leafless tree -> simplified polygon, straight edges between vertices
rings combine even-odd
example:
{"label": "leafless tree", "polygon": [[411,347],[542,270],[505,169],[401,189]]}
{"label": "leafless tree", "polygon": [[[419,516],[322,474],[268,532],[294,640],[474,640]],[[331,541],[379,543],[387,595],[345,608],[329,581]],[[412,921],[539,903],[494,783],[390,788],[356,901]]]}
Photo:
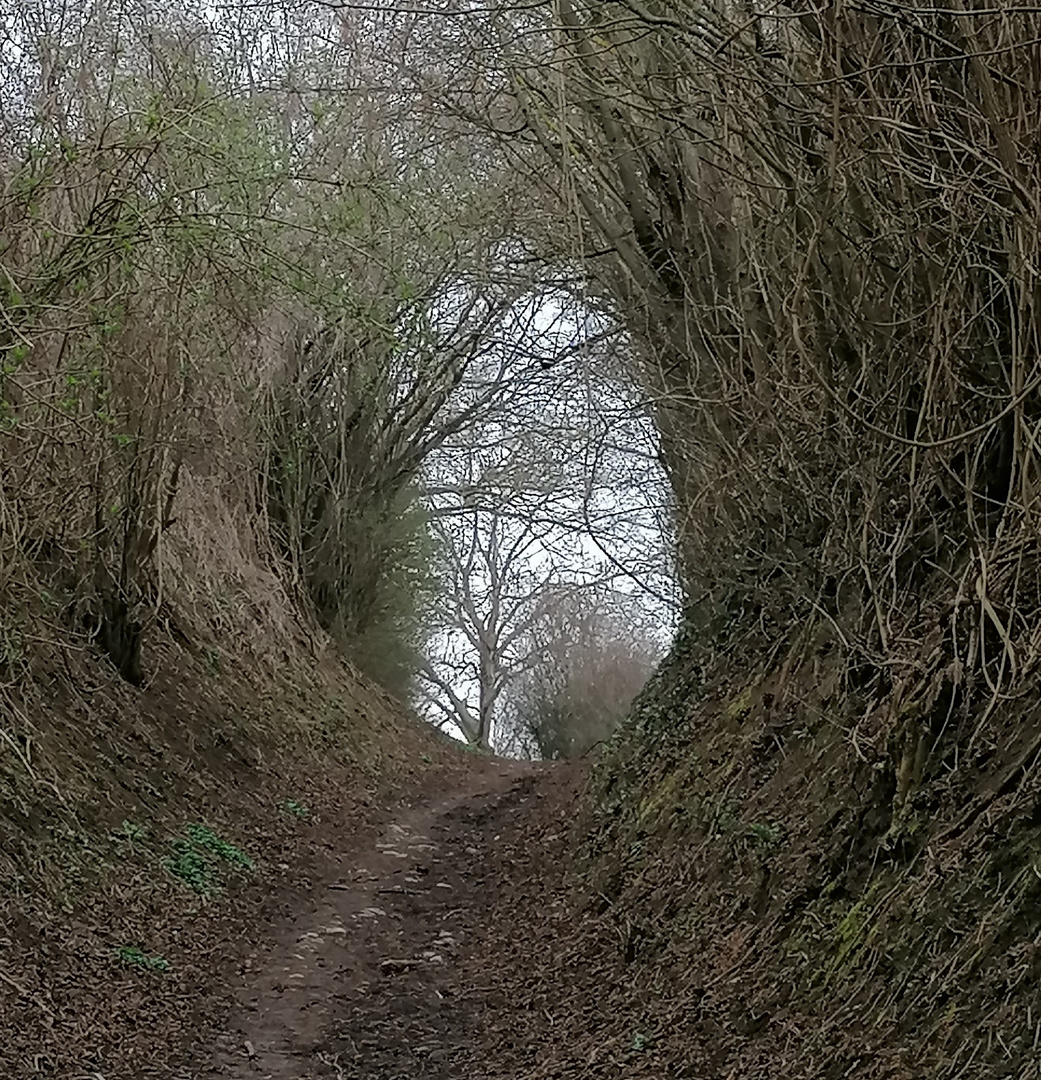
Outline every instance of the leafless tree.
{"label": "leafless tree", "polygon": [[[537,660],[532,620],[543,619],[542,606],[551,596],[582,592],[605,580],[624,580],[670,626],[674,601],[667,534],[660,528],[666,490],[653,450],[649,419],[631,404],[621,387],[589,382],[586,357],[575,363],[578,317],[570,315],[560,338],[555,335],[554,308],[543,296],[531,306],[538,318],[519,326],[519,340],[549,361],[506,399],[507,407],[444,445],[426,470],[426,493],[446,560],[446,600],[437,610],[424,675],[429,706],[473,741],[487,742],[497,724],[500,749],[508,735],[499,708],[508,688]],[[609,340],[600,334],[595,348]]]}
{"label": "leafless tree", "polygon": [[443,545],[446,595],[443,602],[442,635],[435,655],[423,662],[420,673],[431,693],[426,696],[431,706],[441,714],[442,723],[456,726],[468,741],[484,749],[490,748],[496,732],[499,704],[508,687],[532,664],[530,633],[543,592],[558,574],[544,545],[544,532],[530,523],[519,522],[492,511],[476,509],[439,520],[438,529]]}

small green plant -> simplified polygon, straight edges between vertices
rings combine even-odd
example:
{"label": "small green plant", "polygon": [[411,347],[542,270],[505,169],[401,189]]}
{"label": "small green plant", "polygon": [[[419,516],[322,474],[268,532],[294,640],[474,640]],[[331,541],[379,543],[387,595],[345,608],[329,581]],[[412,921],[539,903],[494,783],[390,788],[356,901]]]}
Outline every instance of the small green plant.
{"label": "small green plant", "polygon": [[145,827],[131,821],[124,819],[117,834],[119,838],[130,842],[137,841],[144,839],[147,831]]}
{"label": "small green plant", "polygon": [[710,831],[720,835],[733,833],[738,828],[740,807],[737,801],[732,798],[721,798],[711,811],[710,826]]}
{"label": "small green plant", "polygon": [[253,869],[253,861],[239,849],[221,838],[211,829],[204,825],[193,823],[186,826],[186,832],[190,840],[196,845],[225,861],[246,869]]}
{"label": "small green plant", "polygon": [[173,854],[165,860],[164,864],[171,874],[183,881],[195,892],[207,894],[213,890],[213,873],[204,856],[187,840],[182,838],[172,842]]}
{"label": "small green plant", "polygon": [[748,828],[748,835],[757,849],[762,850],[771,850],[780,846],[784,839],[784,828],[778,823],[753,823]]}
{"label": "small green plant", "polygon": [[238,848],[224,840],[207,826],[192,822],[186,828],[186,837],[177,838],[172,843],[172,853],[164,862],[166,869],[196,892],[206,896],[217,891],[217,866],[214,859],[248,870],[253,868],[253,861]]}
{"label": "small green plant", "polygon": [[283,802],[282,807],[285,812],[300,819],[307,819],[310,815],[310,811],[307,806],[295,800],[288,799]]}
{"label": "small green plant", "polygon": [[635,1052],[641,1052],[647,1048],[653,1041],[653,1036],[648,1035],[641,1033],[636,1033],[633,1038],[630,1049]]}
{"label": "small green plant", "polygon": [[149,955],[136,946],[129,946],[123,945],[116,950],[117,957],[125,965],[151,971],[164,972],[168,971],[170,966],[166,958],[159,954]]}

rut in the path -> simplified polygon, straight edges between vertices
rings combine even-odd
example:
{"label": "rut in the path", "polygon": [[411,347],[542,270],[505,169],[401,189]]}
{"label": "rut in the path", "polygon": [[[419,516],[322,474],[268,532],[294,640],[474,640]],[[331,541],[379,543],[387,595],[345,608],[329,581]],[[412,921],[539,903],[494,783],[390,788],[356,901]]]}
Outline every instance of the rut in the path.
{"label": "rut in the path", "polygon": [[496,927],[489,925],[489,913],[515,885],[500,855],[522,815],[530,814],[541,798],[538,784],[550,774],[550,767],[489,762],[477,767],[468,787],[436,803],[411,808],[386,827],[372,849],[342,862],[336,877],[301,890],[298,918],[290,925],[272,928],[272,941],[245,962],[232,1020],[218,1046],[200,1049],[194,1076],[245,1080],[299,1080],[324,1077],[394,1080],[485,1076],[479,1045],[489,1014],[503,1006],[474,974],[476,957],[500,964]]}

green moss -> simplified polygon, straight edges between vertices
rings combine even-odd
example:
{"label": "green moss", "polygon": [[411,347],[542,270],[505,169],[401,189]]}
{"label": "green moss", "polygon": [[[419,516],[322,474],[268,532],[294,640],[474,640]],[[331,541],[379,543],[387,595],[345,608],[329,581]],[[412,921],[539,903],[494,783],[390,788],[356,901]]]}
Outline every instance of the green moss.
{"label": "green moss", "polygon": [[888,878],[883,874],[873,880],[863,895],[836,923],[830,949],[830,958],[819,972],[815,981],[827,986],[842,972],[857,965],[862,954],[876,936],[877,928],[871,925],[875,914],[873,908],[876,900],[888,883]]}
{"label": "green moss", "polygon": [[842,967],[858,953],[863,943],[868,917],[865,901],[862,900],[853,905],[845,917],[841,919],[836,928],[836,952],[830,970],[835,971]]}
{"label": "green moss", "polygon": [[732,721],[740,721],[751,713],[753,701],[753,689],[750,685],[724,707],[724,712],[727,718]]}
{"label": "green moss", "polygon": [[661,816],[663,812],[673,807],[679,802],[682,786],[685,775],[679,770],[675,770],[668,773],[662,781],[656,786],[641,800],[637,812],[637,824],[642,827]]}
{"label": "green moss", "polygon": [[840,886],[842,882],[842,878],[837,876],[829,880],[822,888],[820,894],[822,899],[830,898]]}

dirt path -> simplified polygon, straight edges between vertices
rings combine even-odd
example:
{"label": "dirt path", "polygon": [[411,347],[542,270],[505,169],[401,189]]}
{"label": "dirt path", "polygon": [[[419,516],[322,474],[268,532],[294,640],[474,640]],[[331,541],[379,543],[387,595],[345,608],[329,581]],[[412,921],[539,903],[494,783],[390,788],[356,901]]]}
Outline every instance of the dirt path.
{"label": "dirt path", "polygon": [[501,937],[488,921],[514,887],[512,842],[539,811],[546,787],[558,780],[552,767],[492,761],[478,764],[465,786],[445,797],[401,811],[370,847],[340,861],[333,880],[302,884],[293,921],[272,928],[271,940],[244,959],[229,1023],[216,1043],[198,1048],[189,1076],[211,1080],[317,1080],[325,1077],[394,1080],[485,1076],[480,1052],[489,1014],[501,1006],[479,975],[486,964],[496,964]]}

